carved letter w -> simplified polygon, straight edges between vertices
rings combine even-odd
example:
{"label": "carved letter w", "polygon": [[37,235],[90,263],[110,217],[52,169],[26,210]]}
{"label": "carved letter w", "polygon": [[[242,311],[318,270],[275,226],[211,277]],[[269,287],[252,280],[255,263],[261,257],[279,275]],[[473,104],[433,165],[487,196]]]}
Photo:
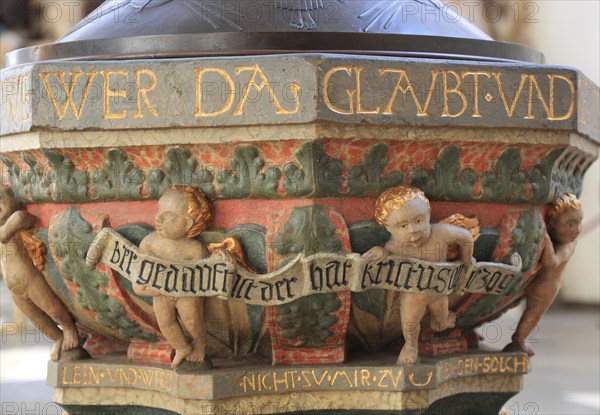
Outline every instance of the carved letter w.
{"label": "carved letter w", "polygon": [[54,76],[58,79],[60,86],[64,92],[65,98],[61,108],[60,109],[55,95],[52,90],[52,86],[48,79],[50,73],[46,72],[39,73],[39,75],[43,82],[49,97],[59,120],[63,119],[66,113],[68,106],[70,106],[76,118],[79,119],[81,115],[93,78],[97,75],[97,72],[91,72],[87,73],[87,81],[83,89],[81,98],[78,108],[73,101],[73,92],[78,79],[84,72],[72,72],[70,82],[68,89],[64,79],[65,72],[53,72]]}

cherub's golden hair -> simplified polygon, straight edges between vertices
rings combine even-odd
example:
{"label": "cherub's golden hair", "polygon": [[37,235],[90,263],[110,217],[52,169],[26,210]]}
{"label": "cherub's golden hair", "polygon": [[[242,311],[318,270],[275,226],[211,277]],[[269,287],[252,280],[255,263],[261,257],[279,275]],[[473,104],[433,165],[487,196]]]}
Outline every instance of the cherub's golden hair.
{"label": "cherub's golden hair", "polygon": [[574,195],[569,193],[565,193],[553,201],[548,204],[546,214],[546,222],[549,224],[556,218],[564,213],[568,209],[582,210],[581,202]]}
{"label": "cherub's golden hair", "polygon": [[430,209],[430,204],[424,193],[420,189],[406,185],[401,185],[390,189],[389,189],[380,195],[375,204],[375,219],[379,224],[384,225],[391,211],[398,209],[405,205],[408,201],[419,198],[427,205],[428,209]]}
{"label": "cherub's golden hair", "polygon": [[185,236],[188,238],[193,238],[199,235],[206,230],[208,224],[213,217],[213,213],[211,205],[203,193],[197,187],[186,185],[173,185],[167,189],[164,194],[171,192],[179,192],[183,194],[187,202],[188,207],[187,214],[193,221],[193,225],[188,231]]}

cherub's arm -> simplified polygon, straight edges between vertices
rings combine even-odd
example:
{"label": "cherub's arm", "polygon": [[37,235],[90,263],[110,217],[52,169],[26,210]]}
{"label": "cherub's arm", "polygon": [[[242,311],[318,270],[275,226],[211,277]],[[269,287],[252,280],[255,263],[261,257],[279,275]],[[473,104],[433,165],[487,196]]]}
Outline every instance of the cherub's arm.
{"label": "cherub's arm", "polygon": [[[210,252],[210,258],[217,258],[224,261],[228,262],[232,264],[240,264],[244,265],[245,261],[243,257],[243,252],[242,254],[240,245],[240,250],[241,258],[237,258],[235,253],[230,251],[232,247],[227,245],[219,244],[210,244],[207,252]],[[243,264],[240,260],[244,260]]]}
{"label": "cherub's arm", "polygon": [[544,239],[544,245],[541,260],[543,266],[549,269],[554,269],[565,263],[569,260],[573,253],[575,244],[574,243],[570,243],[559,245],[558,244],[556,250],[549,235],[545,232]]}
{"label": "cherub's arm", "polygon": [[211,255],[211,258],[219,258],[230,263],[235,264],[238,262],[237,259],[234,254],[224,249],[218,249],[214,251],[213,251]]}
{"label": "cherub's arm", "polygon": [[473,237],[470,232],[466,229],[459,227],[451,225],[446,225],[446,231],[449,238],[449,243],[455,243],[459,246],[461,255],[461,261],[468,267],[472,262],[474,246],[474,242]]}
{"label": "cherub's arm", "polygon": [[375,246],[363,254],[362,255],[363,258],[371,262],[375,262],[383,260],[391,254],[389,250],[384,247],[376,246]]}
{"label": "cherub's arm", "polygon": [[242,246],[238,239],[234,237],[227,237],[222,242],[209,244],[207,248],[210,253],[214,256],[221,257],[222,259],[234,264],[237,264],[249,271],[254,271],[252,267],[247,263]]}
{"label": "cherub's arm", "polygon": [[25,210],[18,210],[12,214],[0,228],[0,243],[6,243],[16,233],[22,230],[30,228],[37,222],[37,218],[29,213]]}

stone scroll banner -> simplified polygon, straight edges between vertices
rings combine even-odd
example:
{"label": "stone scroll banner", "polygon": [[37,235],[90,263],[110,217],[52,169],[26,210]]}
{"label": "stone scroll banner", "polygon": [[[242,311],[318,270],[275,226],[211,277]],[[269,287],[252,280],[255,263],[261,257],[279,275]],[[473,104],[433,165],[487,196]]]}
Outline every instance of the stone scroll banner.
{"label": "stone scroll banner", "polygon": [[408,258],[390,257],[378,262],[369,262],[357,254],[340,255],[320,253],[306,257],[300,254],[283,267],[268,274],[256,274],[214,255],[209,258],[190,261],[172,261],[147,254],[112,229],[104,228],[99,232],[87,253],[87,262],[91,267],[101,262],[135,284],[148,285],[163,295],[179,297],[190,296],[214,296],[224,299],[231,299],[257,305],[281,305],[311,294],[345,291],[360,292],[373,289],[384,289],[428,295],[448,295],[453,292],[505,295],[520,276],[521,260],[518,254],[512,256],[512,265],[482,262],[473,264],[467,268],[460,262],[446,262],[436,263]]}

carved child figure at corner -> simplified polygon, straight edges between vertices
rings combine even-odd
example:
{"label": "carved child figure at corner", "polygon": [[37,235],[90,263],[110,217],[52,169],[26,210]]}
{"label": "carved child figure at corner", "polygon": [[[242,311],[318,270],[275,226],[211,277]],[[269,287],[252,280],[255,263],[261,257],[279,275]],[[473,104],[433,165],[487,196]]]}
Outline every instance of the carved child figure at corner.
{"label": "carved child figure at corner", "polygon": [[581,203],[573,194],[564,194],[548,205],[546,220],[548,231],[544,236],[543,249],[541,256],[542,269],[525,291],[526,303],[526,308],[512,337],[512,342],[505,347],[504,351],[524,351],[530,355],[534,354],[533,350],[525,344],[525,340],[541,319],[543,315],[554,301],[562,284],[565,268],[575,249],[577,239],[581,231],[581,224],[583,217]]}
{"label": "carved child figure at corner", "polygon": [[[38,241],[26,230],[32,228],[38,219],[29,213],[17,202],[11,189],[4,184],[0,188],[0,245],[2,256],[0,263],[0,269],[16,306],[29,318],[36,328],[49,338],[55,342],[51,350],[51,359],[55,361],[59,359],[62,353],[79,348],[79,336],[74,322],[66,307],[52,290],[40,272],[44,268],[43,252],[38,252],[41,246],[36,246]],[[29,251],[32,245],[38,251],[36,255],[30,256]]]}
{"label": "carved child figure at corner", "polygon": [[[373,247],[362,256],[371,261],[380,261],[391,255],[426,260],[432,262],[443,262],[447,260],[449,245],[458,245],[462,262],[467,266],[471,265],[473,250],[473,237],[469,231],[460,227],[442,223],[430,224],[430,204],[422,191],[413,187],[403,185],[387,190],[376,200],[375,217],[378,223],[384,226],[392,236],[384,247]],[[418,341],[420,330],[420,323],[428,309],[431,316],[431,326],[434,331],[441,331],[454,327],[456,316],[448,310],[448,296],[432,296],[407,292],[401,292],[400,297],[400,306],[402,329],[405,341],[397,362],[401,364],[415,364],[418,356]]]}

